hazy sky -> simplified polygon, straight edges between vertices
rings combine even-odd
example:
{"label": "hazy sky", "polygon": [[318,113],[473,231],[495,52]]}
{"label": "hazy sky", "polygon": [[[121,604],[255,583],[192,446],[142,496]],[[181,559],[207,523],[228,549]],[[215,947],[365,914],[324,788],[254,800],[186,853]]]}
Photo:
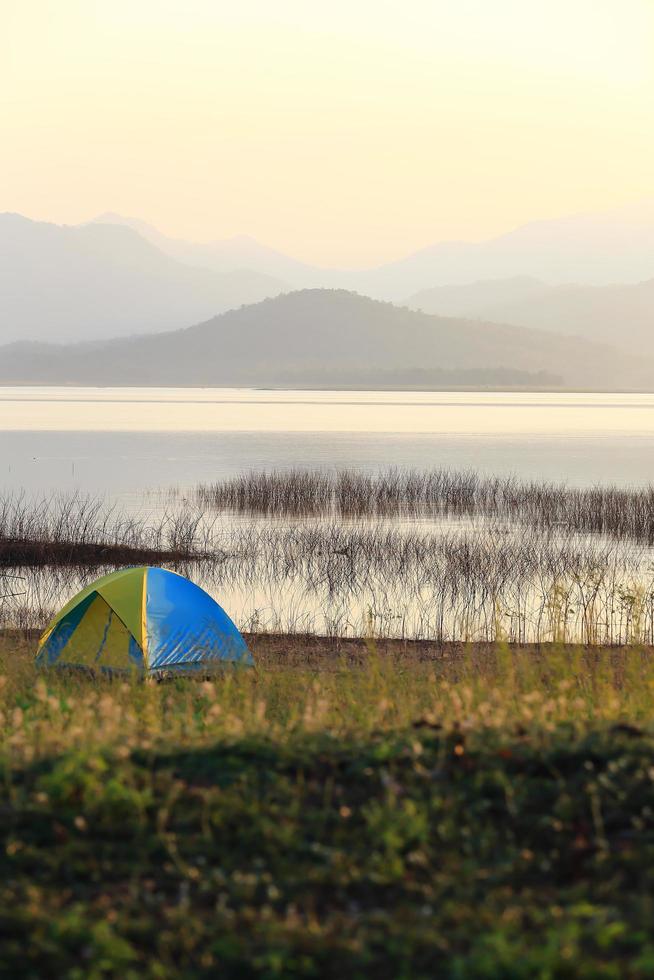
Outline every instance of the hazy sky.
{"label": "hazy sky", "polygon": [[144,218],[171,235],[206,240],[245,233],[306,260],[332,265],[371,265],[445,238],[484,238],[530,219],[609,207],[654,196],[654,0],[48,0],[0,0],[0,209],[71,224],[108,209]]}

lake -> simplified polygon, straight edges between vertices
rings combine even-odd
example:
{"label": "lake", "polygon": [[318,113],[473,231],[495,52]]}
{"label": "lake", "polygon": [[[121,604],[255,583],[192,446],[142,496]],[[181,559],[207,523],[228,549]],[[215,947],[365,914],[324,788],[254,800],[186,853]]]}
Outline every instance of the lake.
{"label": "lake", "polygon": [[[654,395],[576,393],[297,391],[238,389],[70,388],[0,388],[0,488],[39,495],[74,489],[102,495],[151,522],[173,512],[193,515],[197,498],[184,492],[201,481],[214,481],[249,469],[350,467],[369,471],[398,467],[462,469],[581,485],[604,483],[643,485],[652,481],[654,454]],[[242,628],[360,635],[369,630],[388,635],[491,639],[498,622],[504,635],[520,640],[557,636],[561,626],[552,620],[563,607],[569,636],[582,640],[589,588],[603,625],[605,642],[622,642],[632,628],[633,613],[623,597],[644,596],[639,616],[654,639],[654,586],[651,547],[579,534],[560,528],[537,530],[480,519],[409,521],[366,519],[332,526],[328,520],[276,520],[220,514],[216,523],[210,507],[201,519],[212,527],[212,549],[226,558],[183,569],[224,604]],[[28,596],[3,610],[7,620],[42,625],[57,606],[101,569],[19,569]]]}
{"label": "lake", "polygon": [[143,490],[174,486],[182,488],[253,468],[350,467],[372,470],[388,467],[457,468],[583,485],[601,483],[638,486],[652,481],[654,473],[654,394],[501,392],[296,391],[240,389],[0,387],[0,487],[44,492],[75,488],[129,498]]}

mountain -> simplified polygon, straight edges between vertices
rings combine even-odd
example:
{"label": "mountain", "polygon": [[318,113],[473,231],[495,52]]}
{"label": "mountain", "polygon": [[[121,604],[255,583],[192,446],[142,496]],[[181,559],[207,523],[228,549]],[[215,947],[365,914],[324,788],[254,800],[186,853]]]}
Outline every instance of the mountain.
{"label": "mountain", "polygon": [[479,280],[532,277],[558,284],[572,282],[594,285],[604,285],[616,282],[635,283],[654,276],[654,201],[599,214],[586,214],[528,224],[495,238],[477,243],[443,243],[422,250],[408,257],[367,273],[357,287],[373,296],[385,291],[388,298],[410,295],[428,287],[462,284]]}
{"label": "mountain", "polygon": [[166,255],[130,228],[102,224],[73,227],[35,222],[16,214],[0,214],[0,340],[5,342],[21,338],[50,341],[92,339],[176,328],[230,308],[274,295],[285,289],[285,283],[257,272],[242,270],[221,274],[183,264]]}
{"label": "mountain", "polygon": [[401,308],[342,290],[302,290],[228,312],[192,327],[157,335],[118,339],[104,343],[68,345],[16,344],[0,349],[0,383],[154,384],[163,385],[269,385],[289,383],[289,375],[297,384],[337,384],[339,376],[347,386],[364,377],[369,382],[408,372],[468,371],[547,372],[561,378],[564,385],[587,387],[645,387],[652,376],[652,362],[622,354],[610,347],[520,327],[433,316]]}
{"label": "mountain", "polygon": [[[160,332],[181,327],[239,306],[252,304],[287,290],[286,282],[324,286],[342,285],[380,297],[396,296],[403,282],[450,277],[450,283],[412,294],[407,305],[431,313],[536,328],[619,345],[628,351],[643,350],[654,353],[654,281],[602,286],[575,284],[553,286],[527,273],[494,279],[482,278],[470,283],[455,281],[465,267],[491,270],[503,264],[513,269],[526,264],[553,272],[553,256],[580,270],[570,256],[583,247],[586,251],[586,273],[611,251],[615,269],[624,261],[631,268],[654,264],[654,214],[645,209],[637,213],[626,209],[609,217],[592,216],[532,225],[480,245],[441,245],[379,269],[359,272],[315,269],[243,237],[204,246],[170,240],[143,223],[108,213],[86,225],[70,227],[31,221],[18,215],[0,214],[0,341],[20,340],[71,341]],[[643,249],[651,230],[653,238],[645,260]]]}
{"label": "mountain", "polygon": [[512,304],[537,300],[551,289],[547,284],[533,277],[522,276],[505,279],[479,280],[471,283],[441,286],[421,291],[407,298],[404,302],[409,307],[423,312],[445,316],[458,316],[478,318],[482,315],[481,311],[498,306],[502,308]]}
{"label": "mountain", "polygon": [[468,316],[578,336],[618,345],[624,350],[654,355],[654,279],[634,284],[602,286],[585,286],[574,284],[551,287],[534,280],[512,280],[473,283],[466,286],[438,288],[417,293],[406,301],[409,307],[431,313]]}
{"label": "mountain", "polygon": [[266,246],[247,235],[240,235],[207,243],[197,243],[166,236],[151,225],[137,218],[126,217],[113,212],[106,212],[93,218],[89,224],[116,225],[131,228],[161,251],[181,262],[223,273],[228,273],[244,269],[256,270],[263,275],[283,280],[297,286],[316,281],[321,277],[322,271]]}
{"label": "mountain", "polygon": [[354,270],[322,269],[297,261],[245,237],[238,237],[204,245],[168,239],[135,219],[126,219],[114,214],[101,216],[95,221],[131,224],[164,251],[178,259],[224,272],[244,266],[284,280],[294,288],[318,287],[351,289],[379,299],[398,300],[428,288],[485,280],[529,277],[555,284],[574,282],[593,285],[605,285],[616,282],[635,283],[654,276],[654,200],[605,212],[584,214],[529,223],[501,235],[479,242],[440,242],[408,256],[372,269]]}

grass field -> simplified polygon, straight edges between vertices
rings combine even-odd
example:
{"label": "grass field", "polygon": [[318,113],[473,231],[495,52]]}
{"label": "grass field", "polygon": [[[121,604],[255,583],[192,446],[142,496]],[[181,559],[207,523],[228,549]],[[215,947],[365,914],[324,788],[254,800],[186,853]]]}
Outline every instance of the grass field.
{"label": "grass field", "polygon": [[0,642],[0,828],[0,975],[10,977],[450,977],[457,978],[650,977],[654,972],[654,654],[649,650],[588,650],[349,643],[263,637],[250,638],[260,669],[209,681],[154,683],[94,681],[56,674],[37,676],[32,665],[34,641],[6,635]]}

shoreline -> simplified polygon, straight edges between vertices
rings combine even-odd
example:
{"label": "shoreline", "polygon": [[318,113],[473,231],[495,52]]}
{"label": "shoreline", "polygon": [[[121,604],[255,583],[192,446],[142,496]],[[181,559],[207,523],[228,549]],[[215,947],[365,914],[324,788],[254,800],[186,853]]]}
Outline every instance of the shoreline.
{"label": "shoreline", "polygon": [[[267,669],[284,668],[314,668],[359,667],[372,663],[394,665],[463,665],[483,673],[483,667],[495,668],[498,658],[506,655],[532,659],[534,663],[545,662],[551,654],[579,656],[589,668],[609,656],[616,666],[632,651],[654,661],[654,645],[640,644],[591,644],[560,642],[468,641],[363,637],[292,633],[250,633],[243,631],[243,636],[258,665]],[[42,632],[40,628],[1,628],[0,633],[0,647],[6,644],[13,647],[36,645]]]}
{"label": "shoreline", "polygon": [[404,392],[447,393],[471,392],[488,393],[582,394],[654,394],[654,388],[614,386],[588,387],[577,386],[479,385],[369,385],[346,384],[336,385],[319,385],[229,384],[198,384],[170,385],[144,382],[92,384],[81,384],[77,381],[64,382],[25,380],[4,381],[0,382],[0,389],[25,388],[39,388],[68,389],[81,388],[101,391],[115,389],[157,389],[176,390],[183,389],[206,390],[229,390],[291,392],[390,392],[400,393]]}

